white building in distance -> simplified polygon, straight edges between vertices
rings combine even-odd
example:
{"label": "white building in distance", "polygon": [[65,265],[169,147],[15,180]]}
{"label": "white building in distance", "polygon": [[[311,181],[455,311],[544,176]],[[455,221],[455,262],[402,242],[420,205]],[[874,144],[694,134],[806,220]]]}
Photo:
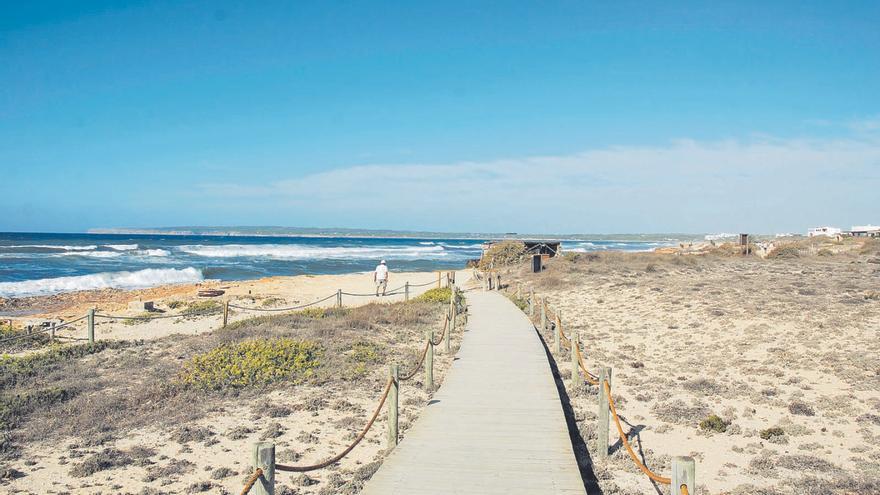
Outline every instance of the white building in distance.
{"label": "white building in distance", "polygon": [[822,227],[818,227],[810,228],[807,234],[809,237],[822,236],[829,236],[829,237],[838,235],[842,233],[842,229],[835,227],[826,226]]}

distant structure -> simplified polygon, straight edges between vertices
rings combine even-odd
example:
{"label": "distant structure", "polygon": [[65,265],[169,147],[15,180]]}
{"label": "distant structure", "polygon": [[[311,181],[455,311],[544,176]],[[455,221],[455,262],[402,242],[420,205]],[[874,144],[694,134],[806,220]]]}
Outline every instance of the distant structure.
{"label": "distant structure", "polygon": [[860,226],[852,226],[852,227],[848,234],[858,237],[859,236],[880,237],[880,226],[868,225],[862,225]]}
{"label": "distant structure", "polygon": [[824,236],[833,237],[842,234],[842,229],[835,227],[826,226],[822,227],[818,227],[810,228],[807,233],[808,237]]}

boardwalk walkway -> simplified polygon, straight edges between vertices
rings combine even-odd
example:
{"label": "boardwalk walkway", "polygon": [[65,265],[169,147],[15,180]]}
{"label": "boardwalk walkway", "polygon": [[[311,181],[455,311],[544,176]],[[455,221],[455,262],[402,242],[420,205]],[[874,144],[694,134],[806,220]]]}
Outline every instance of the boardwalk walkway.
{"label": "boardwalk walkway", "polygon": [[560,400],[543,346],[531,323],[508,299],[496,292],[471,292],[467,294],[469,306],[469,321],[460,352],[443,385],[420,418],[366,486],[362,495],[421,494],[584,494],[585,490],[572,449]]}

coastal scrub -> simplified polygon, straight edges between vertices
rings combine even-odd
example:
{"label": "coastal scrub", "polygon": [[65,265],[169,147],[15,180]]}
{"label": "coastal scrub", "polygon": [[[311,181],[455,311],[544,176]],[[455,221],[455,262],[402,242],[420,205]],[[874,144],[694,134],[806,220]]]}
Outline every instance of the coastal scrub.
{"label": "coastal scrub", "polygon": [[269,384],[277,381],[288,380],[299,382],[313,375],[314,371],[320,364],[321,350],[317,343],[311,341],[288,338],[275,338],[271,339],[257,339],[231,344],[223,344],[205,353],[194,356],[185,364],[179,378],[182,383],[199,389],[219,389]]}

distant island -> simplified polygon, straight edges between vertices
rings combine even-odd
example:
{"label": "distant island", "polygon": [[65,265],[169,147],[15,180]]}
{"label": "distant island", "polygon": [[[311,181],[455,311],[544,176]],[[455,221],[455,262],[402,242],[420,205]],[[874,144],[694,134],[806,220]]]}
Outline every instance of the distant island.
{"label": "distant island", "polygon": [[88,234],[154,235],[253,237],[340,237],[363,238],[408,238],[431,239],[472,239],[476,240],[493,239],[591,240],[607,240],[657,242],[686,241],[702,240],[706,234],[702,233],[604,234],[562,234],[494,233],[416,231],[381,229],[325,228],[303,227],[256,226],[179,226],[173,227],[139,228],[94,228],[87,230]]}

